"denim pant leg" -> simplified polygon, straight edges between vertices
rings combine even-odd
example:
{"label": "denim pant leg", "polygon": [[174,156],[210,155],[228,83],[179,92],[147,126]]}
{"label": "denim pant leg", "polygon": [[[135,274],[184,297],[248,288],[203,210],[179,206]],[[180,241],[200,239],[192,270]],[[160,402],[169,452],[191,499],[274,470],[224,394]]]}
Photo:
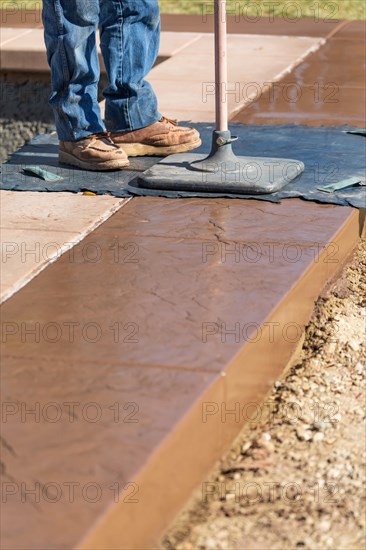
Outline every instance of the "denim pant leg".
{"label": "denim pant leg", "polygon": [[96,33],[99,17],[99,0],[43,0],[43,13],[44,33],[47,52],[47,57],[51,70],[52,89],[49,102],[54,112],[57,132],[60,140],[73,141],[94,133],[105,130],[97,100],[98,94],[98,84],[100,71],[96,45]]}
{"label": "denim pant leg", "polygon": [[161,118],[158,108],[157,98],[151,86],[145,79],[155,62],[159,50],[160,38],[160,14],[158,0],[100,0],[100,22],[101,48],[109,80],[109,86],[103,92],[106,99],[105,120],[106,127],[110,131],[119,131],[139,129],[148,126]]}

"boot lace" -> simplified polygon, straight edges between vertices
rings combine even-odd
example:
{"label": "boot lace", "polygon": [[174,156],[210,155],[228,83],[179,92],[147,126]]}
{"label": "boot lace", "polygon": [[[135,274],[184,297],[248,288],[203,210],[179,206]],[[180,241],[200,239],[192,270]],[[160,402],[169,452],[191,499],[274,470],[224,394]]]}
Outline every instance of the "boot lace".
{"label": "boot lace", "polygon": [[89,146],[91,146],[95,144],[98,140],[102,140],[110,145],[115,147],[118,148],[118,147],[113,141],[111,138],[111,133],[107,131],[103,131],[101,132],[89,135],[82,139],[86,139],[90,140],[90,142]]}
{"label": "boot lace", "polygon": [[164,122],[169,123],[175,126],[178,126],[178,120],[174,119],[171,119],[167,117],[163,116],[160,120],[160,122]]}

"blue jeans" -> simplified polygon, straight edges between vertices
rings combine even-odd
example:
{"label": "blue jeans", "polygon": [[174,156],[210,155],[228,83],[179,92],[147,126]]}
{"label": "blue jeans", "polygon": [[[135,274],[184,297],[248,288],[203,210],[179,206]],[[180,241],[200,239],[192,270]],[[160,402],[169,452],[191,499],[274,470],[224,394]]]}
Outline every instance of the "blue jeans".
{"label": "blue jeans", "polygon": [[[161,118],[158,108],[157,99],[151,85],[144,79],[154,64],[159,50],[160,32],[160,17],[158,0],[43,0],[43,23],[48,62],[51,68],[52,90],[49,101],[55,116],[57,133],[60,140],[74,141],[106,129],[110,131],[122,131],[138,129],[150,125]],[[96,31],[99,24],[101,48],[109,82],[103,93],[106,99],[105,125],[102,120],[97,98],[100,70],[96,42]]]}

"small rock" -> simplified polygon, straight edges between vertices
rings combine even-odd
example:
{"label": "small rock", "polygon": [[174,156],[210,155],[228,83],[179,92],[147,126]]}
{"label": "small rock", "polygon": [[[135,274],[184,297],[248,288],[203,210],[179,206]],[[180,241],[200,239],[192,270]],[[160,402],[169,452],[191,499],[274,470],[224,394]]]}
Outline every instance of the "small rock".
{"label": "small rock", "polygon": [[351,349],[356,352],[359,350],[360,344],[357,342],[353,341],[349,341],[348,344]]}
{"label": "small rock", "polygon": [[331,526],[331,522],[327,520],[324,520],[319,523],[319,528],[324,532],[328,532],[330,530]]}
{"label": "small rock", "polygon": [[324,438],[324,434],[321,432],[319,432],[315,434],[313,438],[313,441],[318,442],[322,441]]}
{"label": "small rock", "polygon": [[311,441],[312,439],[312,435],[311,431],[303,428],[304,427],[299,427],[296,431],[297,437],[302,441]]}
{"label": "small rock", "polygon": [[262,444],[262,448],[267,451],[268,454],[270,454],[274,452],[275,450],[275,445],[272,444],[274,443],[268,442],[264,444]]}
{"label": "small rock", "polygon": [[252,444],[253,443],[249,441],[247,442],[242,446],[241,451],[242,454],[246,454],[247,451],[251,448]]}
{"label": "small rock", "polygon": [[336,342],[331,342],[327,347],[327,351],[330,355],[333,354],[334,354],[337,345]]}
{"label": "small rock", "polygon": [[310,425],[312,423],[313,419],[313,417],[311,415],[304,412],[302,415],[301,420],[302,420],[304,424],[306,424]]}
{"label": "small rock", "polygon": [[357,363],[355,367],[355,372],[356,370],[357,374],[363,374],[365,371],[365,365],[361,364],[362,363]]}
{"label": "small rock", "polygon": [[332,424],[336,424],[341,422],[342,417],[340,413],[336,413],[338,414],[333,415],[330,420]]}
{"label": "small rock", "polygon": [[336,479],[337,478],[340,476],[340,470],[337,468],[331,468],[328,473],[328,477]]}
{"label": "small rock", "polygon": [[268,458],[268,452],[263,448],[261,449],[254,449],[252,455],[254,460],[263,460],[267,458]]}
{"label": "small rock", "polygon": [[329,426],[329,423],[324,421],[316,421],[313,425],[313,429],[317,431],[322,432]]}

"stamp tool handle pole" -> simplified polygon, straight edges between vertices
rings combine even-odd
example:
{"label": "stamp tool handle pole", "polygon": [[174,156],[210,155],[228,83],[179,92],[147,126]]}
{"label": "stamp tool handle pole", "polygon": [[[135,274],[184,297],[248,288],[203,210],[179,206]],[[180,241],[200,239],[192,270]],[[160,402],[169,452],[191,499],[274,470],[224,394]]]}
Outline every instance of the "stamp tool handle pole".
{"label": "stamp tool handle pole", "polygon": [[216,101],[216,131],[228,131],[228,115],[227,94],[226,96],[228,78],[227,67],[227,25],[226,4],[226,0],[214,0],[215,26],[215,67]]}

